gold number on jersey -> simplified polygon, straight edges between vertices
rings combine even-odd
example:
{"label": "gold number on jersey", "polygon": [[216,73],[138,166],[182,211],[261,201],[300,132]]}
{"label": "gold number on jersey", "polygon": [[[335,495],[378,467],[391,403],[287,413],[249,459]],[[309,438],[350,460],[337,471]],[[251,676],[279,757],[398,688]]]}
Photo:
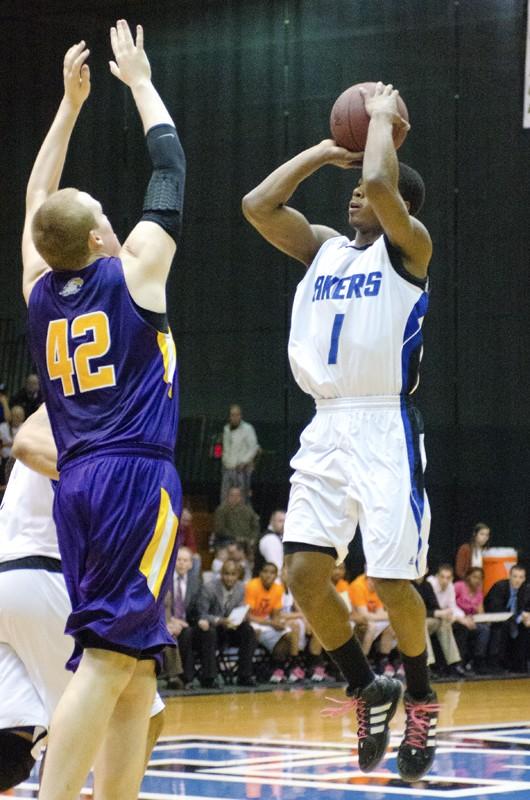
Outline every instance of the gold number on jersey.
{"label": "gold number on jersey", "polygon": [[61,379],[64,396],[72,396],[75,392],[73,374],[77,377],[80,393],[116,385],[114,365],[107,365],[91,370],[90,360],[104,356],[108,352],[111,343],[108,317],[103,311],[97,311],[74,318],[71,325],[71,334],[73,338],[84,336],[88,331],[92,333],[92,341],[80,343],[74,350],[73,359],[68,354],[68,321],[64,319],[52,320],[48,327],[46,347],[47,368],[51,380]]}
{"label": "gold number on jersey", "polygon": [[68,322],[65,318],[50,321],[47,332],[46,349],[46,356],[48,373],[51,380],[61,379],[63,392],[65,396],[69,396],[73,395],[75,390],[73,380],[74,369],[72,360],[69,356],[68,351]]}

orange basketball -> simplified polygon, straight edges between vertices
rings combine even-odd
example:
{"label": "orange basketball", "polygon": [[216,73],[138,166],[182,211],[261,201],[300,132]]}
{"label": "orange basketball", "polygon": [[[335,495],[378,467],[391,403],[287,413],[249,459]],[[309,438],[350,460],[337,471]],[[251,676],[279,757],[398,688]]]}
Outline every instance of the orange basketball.
{"label": "orange basketball", "polygon": [[[365,109],[364,98],[360,91],[361,87],[365,88],[370,96],[375,93],[376,82],[364,82],[352,86],[340,94],[332,108],[330,118],[330,125],[332,136],[337,144],[353,152],[362,152],[365,147],[370,118]],[[393,133],[394,144],[397,150],[405,139],[407,132],[404,128],[394,126]],[[408,121],[408,111],[402,98],[398,95],[398,108],[401,116]]]}

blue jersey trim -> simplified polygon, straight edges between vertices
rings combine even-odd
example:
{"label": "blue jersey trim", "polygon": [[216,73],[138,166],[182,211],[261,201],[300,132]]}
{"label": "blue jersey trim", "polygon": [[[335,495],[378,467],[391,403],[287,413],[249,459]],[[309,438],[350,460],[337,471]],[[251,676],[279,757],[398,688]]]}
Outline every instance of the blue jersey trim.
{"label": "blue jersey trim", "polygon": [[414,306],[410,314],[406,324],[403,336],[402,353],[401,359],[402,363],[402,382],[401,393],[405,395],[411,394],[415,389],[419,380],[419,367],[422,353],[423,341],[421,322],[427,311],[428,307],[429,295],[424,291]]}
{"label": "blue jersey trim", "polygon": [[420,449],[420,436],[423,424],[420,412],[413,405],[408,397],[402,395],[400,399],[401,415],[403,422],[409,467],[411,489],[410,494],[410,502],[418,533],[418,539],[415,563],[416,569],[419,574],[419,558],[423,545],[421,530],[425,503],[423,466]]}

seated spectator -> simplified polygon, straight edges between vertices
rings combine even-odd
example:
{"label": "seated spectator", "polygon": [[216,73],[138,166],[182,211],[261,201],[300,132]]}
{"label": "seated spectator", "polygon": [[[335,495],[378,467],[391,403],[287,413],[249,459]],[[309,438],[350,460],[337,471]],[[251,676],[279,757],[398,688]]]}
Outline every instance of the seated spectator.
{"label": "seated spectator", "polygon": [[518,672],[527,672],[530,655],[530,586],[526,582],[526,570],[522,565],[516,564],[510,570],[509,579],[497,581],[489,590],[484,600],[484,607],[486,612],[499,612],[508,611],[512,614],[507,621],[500,623],[492,623],[490,636],[489,657],[490,663],[497,669],[508,669]]}
{"label": "seated spectator", "polygon": [[[465,627],[461,625],[458,627],[457,642],[464,664],[470,663],[476,672],[483,673],[487,671],[486,666],[487,651],[490,634],[490,627],[488,623],[474,623],[474,627]],[[471,567],[468,571],[464,581],[456,581],[455,586],[455,594],[457,606],[463,611],[466,616],[472,618],[475,614],[484,613],[482,588],[484,577],[484,573],[481,567]]]}
{"label": "seated spectator", "polygon": [[465,676],[465,671],[453,631],[453,612],[451,608],[441,609],[438,602],[431,583],[423,577],[415,580],[413,584],[425,603],[426,609],[427,649],[429,666],[435,663],[435,658],[431,640],[431,636],[436,636],[445,661],[445,665],[451,674],[460,678]]}
{"label": "seated spectator", "polygon": [[11,415],[10,411],[8,394],[7,393],[7,385],[4,383],[0,383],[0,423],[6,422],[10,422]]}
{"label": "seated spectator", "polygon": [[441,564],[438,569],[437,573],[428,577],[427,580],[431,585],[435,594],[440,609],[445,610],[450,610],[452,614],[453,631],[459,651],[463,659],[467,643],[468,635],[466,631],[476,631],[477,627],[472,616],[467,614],[457,605],[456,598],[455,587],[453,581],[454,572],[453,567],[449,564]]}
{"label": "seated spectator", "polygon": [[24,412],[24,419],[34,413],[44,400],[40,388],[40,383],[38,375],[34,374],[29,374],[26,379],[24,385],[11,399],[11,409],[15,406],[21,406]]}
{"label": "seated spectator", "polygon": [[352,608],[352,618],[355,623],[361,623],[365,628],[361,643],[364,654],[368,655],[375,641],[378,640],[378,650],[381,658],[385,660],[396,645],[395,635],[390,625],[388,614],[382,602],[376,593],[373,581],[364,572],[349,584],[349,592]]}
{"label": "seated spectator", "polygon": [[[284,592],[283,596],[282,615],[283,619],[289,626],[296,639],[297,655],[291,662],[291,668],[288,681],[292,683],[302,680],[306,677],[303,661],[307,660],[310,670],[310,679],[314,682],[321,682],[329,678],[324,665],[323,648],[320,642],[312,632],[305,618],[296,604],[293,596],[287,584],[287,571],[284,565],[281,575],[281,582]],[[307,655],[306,660],[303,655],[307,649]]]}
{"label": "seated spectator", "polygon": [[10,410],[10,420],[0,423],[0,485],[4,485],[8,482],[5,473],[6,466],[11,454],[11,448],[16,434],[25,420],[24,411],[21,406],[14,406]]}
{"label": "seated spectator", "polygon": [[179,526],[179,533],[181,538],[182,546],[186,547],[191,551],[194,556],[197,552],[197,544],[195,534],[193,528],[193,518],[191,510],[187,507],[183,507],[181,514]]}
{"label": "seated spectator", "polygon": [[344,562],[334,566],[331,576],[331,580],[337,592],[341,594],[345,592],[349,594],[350,585],[346,579],[346,568]]}
{"label": "seated spectator", "polygon": [[222,650],[227,647],[237,647],[239,652],[238,663],[238,684],[244,686],[252,686],[256,684],[252,665],[254,652],[257,644],[254,629],[246,618],[237,626],[228,618],[235,608],[245,605],[245,592],[243,583],[239,578],[239,566],[232,560],[228,559],[224,562],[219,577],[202,587],[198,603],[199,619],[198,623],[202,669],[204,674],[217,676],[216,653],[217,649]]}
{"label": "seated spectator", "polygon": [[233,487],[228,490],[227,499],[216,510],[214,516],[214,542],[215,546],[238,540],[243,540],[253,547],[259,537],[259,518],[250,505],[245,504],[241,489],[237,487]]}
{"label": "seated spectator", "polygon": [[[164,649],[164,671],[167,675],[169,688],[177,688],[181,679],[186,687],[191,687],[194,676],[194,647],[198,648],[200,644],[199,630],[197,626],[198,616],[198,603],[201,586],[200,578],[192,572],[193,560],[191,551],[185,547],[179,547],[172,586],[166,597],[166,617],[168,630],[178,645],[178,653],[170,647]],[[209,672],[202,672],[201,677],[204,686],[212,686],[215,678],[215,668]]]}
{"label": "seated spectator", "polygon": [[249,607],[249,619],[255,631],[259,644],[270,652],[274,668],[270,681],[275,684],[285,680],[287,663],[291,656],[297,656],[297,641],[283,619],[282,614],[284,589],[276,580],[278,573],[276,565],[271,563],[265,563],[258,577],[251,579],[245,586],[245,602]]}
{"label": "seated spectator", "polygon": [[483,552],[488,545],[490,537],[490,527],[481,521],[474,526],[470,541],[461,545],[457,551],[455,569],[456,576],[460,579],[464,580],[468,572],[471,567],[483,567]]}
{"label": "seated spectator", "polygon": [[284,529],[285,515],[285,511],[277,509],[271,515],[267,529],[261,536],[257,544],[254,562],[254,575],[258,576],[264,562],[275,563],[280,574],[283,566],[283,547],[282,540]]}
{"label": "seated spectator", "polygon": [[215,576],[219,576],[221,572],[223,563],[228,559],[234,561],[238,570],[238,579],[246,583],[251,577],[251,568],[247,558],[245,547],[246,542],[232,542],[217,550],[216,557],[212,563],[212,571]]}

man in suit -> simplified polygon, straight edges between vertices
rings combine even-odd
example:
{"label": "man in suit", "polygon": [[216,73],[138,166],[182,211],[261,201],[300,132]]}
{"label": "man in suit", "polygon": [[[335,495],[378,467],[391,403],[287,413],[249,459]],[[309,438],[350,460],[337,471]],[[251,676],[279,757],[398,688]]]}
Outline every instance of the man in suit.
{"label": "man in suit", "polygon": [[252,686],[256,683],[252,673],[252,661],[257,642],[254,630],[246,619],[237,626],[228,618],[235,607],[244,605],[244,584],[239,578],[239,568],[235,561],[227,558],[222,567],[220,576],[202,587],[199,599],[199,619],[198,626],[200,630],[202,669],[209,674],[213,666],[216,672],[215,654],[217,649],[222,649],[227,646],[237,646],[239,650],[238,673],[238,685]]}
{"label": "man in suit", "polygon": [[526,672],[528,659],[530,658],[530,585],[526,583],[526,570],[522,565],[517,564],[511,567],[509,579],[497,581],[489,590],[484,600],[484,608],[486,612],[499,612],[510,611],[512,615],[509,619],[502,623],[495,623],[491,625],[491,631],[489,651],[489,659],[493,667],[505,667],[517,672]]}
{"label": "man in suit", "polygon": [[[201,578],[192,571],[193,563],[193,553],[188,547],[179,547],[171,588],[166,595],[165,603],[167,628],[177,643],[180,656],[175,652],[174,648],[166,648],[164,652],[164,668],[168,676],[168,682],[169,688],[178,688],[179,683],[177,679],[182,671],[185,686],[190,687],[194,677],[194,645],[198,645],[199,631],[197,627],[198,613],[198,602],[201,586]],[[206,686],[212,684],[215,676],[202,673],[201,682]]]}

